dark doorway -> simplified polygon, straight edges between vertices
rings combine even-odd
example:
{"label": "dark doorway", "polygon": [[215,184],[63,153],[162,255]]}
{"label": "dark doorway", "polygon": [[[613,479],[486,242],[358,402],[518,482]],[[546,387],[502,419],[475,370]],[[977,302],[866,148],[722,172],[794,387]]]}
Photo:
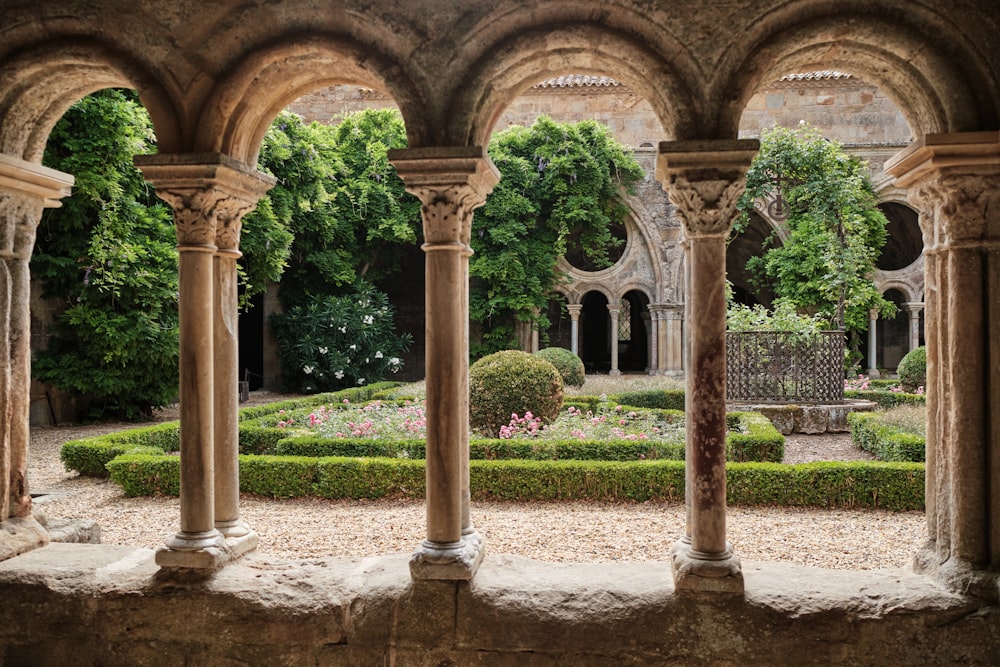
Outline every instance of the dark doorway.
{"label": "dark doorway", "polygon": [[611,363],[611,358],[609,338],[609,321],[608,300],[604,295],[598,292],[589,292],[584,297],[582,303],[583,307],[580,319],[580,355],[588,373],[606,373],[610,371]]}

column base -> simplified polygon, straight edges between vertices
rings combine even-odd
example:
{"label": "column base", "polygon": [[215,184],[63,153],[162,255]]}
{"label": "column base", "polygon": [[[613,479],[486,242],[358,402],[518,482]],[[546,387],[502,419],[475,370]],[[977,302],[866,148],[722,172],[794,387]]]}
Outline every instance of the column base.
{"label": "column base", "polygon": [[995,603],[1000,602],[1000,572],[978,568],[967,562],[951,557],[941,562],[942,555],[938,552],[936,542],[930,541],[919,549],[914,559],[913,570],[918,573],[934,578],[951,590],[961,594],[978,597]]}
{"label": "column base", "polygon": [[730,544],[726,544],[726,551],[720,554],[708,554],[695,551],[687,541],[679,540],[671,550],[675,591],[685,593],[707,593],[721,595],[743,596],[745,590],[740,559],[733,554]]}
{"label": "column base", "polygon": [[39,523],[37,519],[30,515],[25,517],[11,517],[0,523],[0,561],[5,560],[47,545],[51,542],[47,529]]}
{"label": "column base", "polygon": [[215,528],[226,538],[239,538],[247,536],[252,532],[248,524],[239,519],[225,521],[216,521]]}
{"label": "column base", "polygon": [[180,533],[169,541],[155,553],[155,563],[162,568],[185,568],[211,570],[218,569],[229,563],[233,562],[257,547],[259,540],[258,534],[250,530],[243,536],[224,537],[217,529],[200,533],[190,534]]}
{"label": "column base", "polygon": [[484,542],[481,536],[474,532],[457,542],[449,543],[438,543],[424,540],[414,553],[409,562],[411,577],[416,580],[471,580],[478,568],[485,553]]}
{"label": "column base", "polygon": [[622,372],[618,369],[612,369],[608,372],[609,376],[614,377],[622,375]]}

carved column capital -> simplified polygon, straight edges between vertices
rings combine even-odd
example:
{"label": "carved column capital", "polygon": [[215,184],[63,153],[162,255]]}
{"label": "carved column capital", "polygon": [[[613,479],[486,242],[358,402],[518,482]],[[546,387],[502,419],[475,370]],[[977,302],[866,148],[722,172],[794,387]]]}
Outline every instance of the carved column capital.
{"label": "carved column capital", "polygon": [[242,217],[253,209],[259,200],[275,184],[275,179],[225,155],[219,154],[158,154],[134,157],[135,163],[148,181],[154,185],[158,196],[169,204],[174,210],[179,246],[194,246],[211,247],[238,255],[239,239]]}
{"label": "carved column capital", "polygon": [[744,176],[760,145],[755,139],[732,141],[692,141],[660,142],[657,166],[657,176],[683,223],[688,237],[723,237],[728,235],[735,213],[736,205],[745,185]]}
{"label": "carved column capital", "polygon": [[975,245],[1000,237],[1000,192],[996,187],[1000,166],[1000,131],[926,135],[885,163],[885,171],[895,177],[895,186],[908,189],[908,200],[920,213],[920,223],[926,247],[932,251],[942,246]]}
{"label": "carved column capital", "polygon": [[0,257],[29,260],[34,246],[35,234],[43,209],[61,207],[60,199],[70,195],[74,179],[72,175],[57,171],[4,154],[0,154],[0,210],[4,211],[6,220],[0,227]]}
{"label": "carved column capital", "polygon": [[425,241],[431,246],[456,243],[468,246],[471,239],[472,212],[483,204],[487,196],[499,180],[499,173],[488,157],[483,147],[435,147],[389,150],[389,159],[404,182],[406,190],[421,200]]}

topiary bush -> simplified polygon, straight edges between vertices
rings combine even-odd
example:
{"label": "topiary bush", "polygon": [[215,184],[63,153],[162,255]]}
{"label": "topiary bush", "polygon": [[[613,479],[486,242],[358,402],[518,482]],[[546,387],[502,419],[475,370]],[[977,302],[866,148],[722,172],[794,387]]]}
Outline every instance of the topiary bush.
{"label": "topiary bush", "polygon": [[926,387],[926,347],[920,346],[907,353],[901,360],[897,369],[897,373],[904,392],[915,392],[922,387]]}
{"label": "topiary bush", "polygon": [[545,423],[550,423],[559,415],[563,400],[563,381],[559,372],[551,362],[522,351],[506,350],[483,357],[470,367],[470,421],[472,428],[489,435],[496,436],[501,426],[508,424],[513,413],[523,415],[529,411]]}
{"label": "topiary bush", "polygon": [[542,349],[535,353],[536,356],[546,360],[553,364],[559,372],[565,385],[581,387],[585,384],[585,367],[581,358],[568,349],[556,347],[549,347]]}

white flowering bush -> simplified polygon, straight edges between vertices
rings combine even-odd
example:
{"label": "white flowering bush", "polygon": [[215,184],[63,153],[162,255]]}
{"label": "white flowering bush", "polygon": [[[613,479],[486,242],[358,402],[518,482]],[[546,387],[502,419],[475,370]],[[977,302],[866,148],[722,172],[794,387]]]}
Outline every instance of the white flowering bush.
{"label": "white flowering bush", "polygon": [[403,363],[400,357],[410,344],[412,338],[407,334],[396,334],[393,321],[394,311],[385,295],[368,283],[357,285],[355,293],[342,296],[325,296],[271,317],[271,326],[279,347],[285,391],[311,393],[329,391],[366,384],[390,377],[402,368]]}

